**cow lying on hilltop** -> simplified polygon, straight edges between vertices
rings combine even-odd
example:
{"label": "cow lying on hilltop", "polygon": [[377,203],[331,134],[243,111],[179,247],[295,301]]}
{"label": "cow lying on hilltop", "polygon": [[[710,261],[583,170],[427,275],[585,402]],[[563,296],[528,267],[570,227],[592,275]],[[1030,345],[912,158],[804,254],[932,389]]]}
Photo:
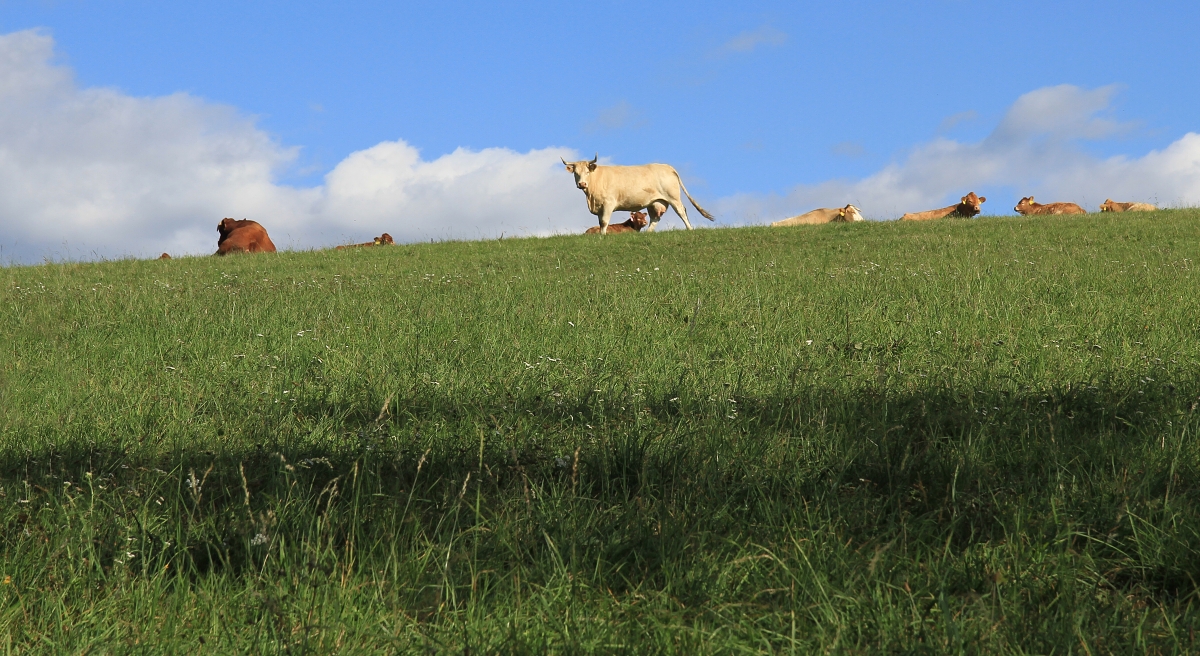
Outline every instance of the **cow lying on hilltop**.
{"label": "cow lying on hilltop", "polygon": [[[620,224],[609,224],[607,234],[614,234],[628,232],[638,232],[648,224],[646,212],[634,211],[629,219]],[[584,234],[594,234],[601,233],[601,226],[595,226],[586,230]]]}
{"label": "cow lying on hilltop", "polygon": [[367,242],[358,244],[342,245],[336,247],[335,250],[341,250],[350,248],[390,245],[394,245],[394,239],[386,232],[379,237],[374,238],[373,242]]}
{"label": "cow lying on hilltop", "polygon": [[902,216],[901,220],[917,221],[944,218],[952,216],[970,218],[981,213],[981,204],[986,201],[986,197],[979,197],[972,191],[962,198],[958,204],[943,208],[915,213],[907,213]]}
{"label": "cow lying on hilltop", "polygon": [[859,209],[851,204],[849,204],[842,208],[819,208],[806,213],[771,223],[771,227],[779,227],[801,225],[823,224],[833,222],[852,222],[865,220]]}
{"label": "cow lying on hilltop", "polygon": [[1074,203],[1066,202],[1058,202],[1046,204],[1034,203],[1034,197],[1030,196],[1020,200],[1013,210],[1023,215],[1050,215],[1073,214],[1085,214],[1086,212],[1081,207]]}
{"label": "cow lying on hilltop", "polygon": [[169,254],[165,252],[160,255],[158,259],[161,260],[167,260],[172,259],[170,255]]}
{"label": "cow lying on hilltop", "polygon": [[253,253],[260,252],[276,252],[276,248],[270,239],[265,229],[257,222],[245,219],[238,221],[231,218],[224,218],[218,225],[219,236],[217,255],[224,255],[241,252]]}
{"label": "cow lying on hilltop", "polygon": [[1131,202],[1125,203],[1112,201],[1111,199],[1107,199],[1104,203],[1100,205],[1100,212],[1120,212],[1143,211],[1155,211],[1159,208],[1151,204],[1136,202]]}
{"label": "cow lying on hilltop", "polygon": [[677,171],[671,166],[663,164],[650,164],[638,166],[603,166],[596,164],[598,156],[592,160],[568,163],[563,160],[566,170],[573,173],[577,187],[584,192],[590,212],[598,217],[600,233],[605,234],[609,225],[612,213],[619,211],[639,211],[650,208],[650,219],[648,231],[653,231],[668,205],[676,211],[689,231],[693,229],[680,196],[680,188],[692,204],[706,219],[715,220],[713,216],[698,205],[686,190]]}

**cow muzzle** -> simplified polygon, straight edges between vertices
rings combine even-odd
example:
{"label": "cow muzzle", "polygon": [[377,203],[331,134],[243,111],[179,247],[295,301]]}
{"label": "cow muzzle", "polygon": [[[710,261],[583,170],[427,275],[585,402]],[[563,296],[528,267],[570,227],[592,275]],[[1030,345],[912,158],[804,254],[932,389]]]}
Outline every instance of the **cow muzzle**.
{"label": "cow muzzle", "polygon": [[587,183],[585,182],[579,182],[578,184],[577,182],[577,187],[581,190],[587,191]]}

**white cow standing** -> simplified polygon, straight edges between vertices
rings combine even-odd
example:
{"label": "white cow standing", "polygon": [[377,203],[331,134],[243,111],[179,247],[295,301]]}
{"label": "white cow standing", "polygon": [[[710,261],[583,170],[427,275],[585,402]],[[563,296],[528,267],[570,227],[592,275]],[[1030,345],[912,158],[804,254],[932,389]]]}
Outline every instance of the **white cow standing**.
{"label": "white cow standing", "polygon": [[576,186],[584,192],[587,199],[589,211],[598,217],[601,235],[606,233],[613,212],[647,210],[650,220],[648,231],[653,231],[669,205],[680,217],[689,231],[693,229],[680,196],[680,188],[700,214],[711,220],[715,220],[713,216],[698,205],[686,190],[678,173],[672,166],[664,164],[651,164],[636,166],[610,166],[597,164],[598,155],[590,161],[563,162],[567,170],[575,175]]}

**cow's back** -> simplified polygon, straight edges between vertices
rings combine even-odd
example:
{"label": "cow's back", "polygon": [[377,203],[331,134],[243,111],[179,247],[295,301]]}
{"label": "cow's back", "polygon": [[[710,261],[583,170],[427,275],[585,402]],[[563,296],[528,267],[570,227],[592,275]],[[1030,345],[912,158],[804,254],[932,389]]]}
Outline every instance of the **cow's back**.
{"label": "cow's back", "polygon": [[1050,215],[1077,214],[1086,214],[1086,211],[1076,204],[1067,202],[1058,202],[1052,203],[1044,204],[1036,208],[1033,214]]}
{"label": "cow's back", "polygon": [[782,227],[800,225],[810,225],[830,223],[838,219],[840,208],[819,208],[806,213],[775,222],[770,225],[773,227]]}
{"label": "cow's back", "polygon": [[614,205],[615,211],[632,210],[639,210],[650,205],[655,200],[677,198],[679,186],[677,171],[670,165],[654,163],[634,166],[624,166],[610,165],[599,166],[592,172],[588,181],[588,190],[589,208],[595,214],[603,204]]}
{"label": "cow's back", "polygon": [[276,252],[276,248],[263,227],[255,222],[250,222],[232,230],[219,242],[217,254],[222,255],[237,252],[255,253],[260,252]]}
{"label": "cow's back", "polygon": [[958,211],[958,205],[916,213],[907,213],[902,216],[900,220],[907,221],[918,221],[931,220],[945,218]]}

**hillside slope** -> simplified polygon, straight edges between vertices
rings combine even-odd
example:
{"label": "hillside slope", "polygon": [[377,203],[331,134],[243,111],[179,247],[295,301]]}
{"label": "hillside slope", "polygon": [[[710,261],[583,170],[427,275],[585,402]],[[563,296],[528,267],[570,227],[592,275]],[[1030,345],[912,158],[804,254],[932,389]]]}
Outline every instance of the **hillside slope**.
{"label": "hillside slope", "polygon": [[0,269],[0,349],[0,619],[10,644],[52,651],[150,643],[165,649],[368,651],[431,650],[710,653],[749,649],[1025,652],[1194,651],[1200,569],[1200,419],[1199,211],[962,220],[447,243],[257,256],[69,264]]}

